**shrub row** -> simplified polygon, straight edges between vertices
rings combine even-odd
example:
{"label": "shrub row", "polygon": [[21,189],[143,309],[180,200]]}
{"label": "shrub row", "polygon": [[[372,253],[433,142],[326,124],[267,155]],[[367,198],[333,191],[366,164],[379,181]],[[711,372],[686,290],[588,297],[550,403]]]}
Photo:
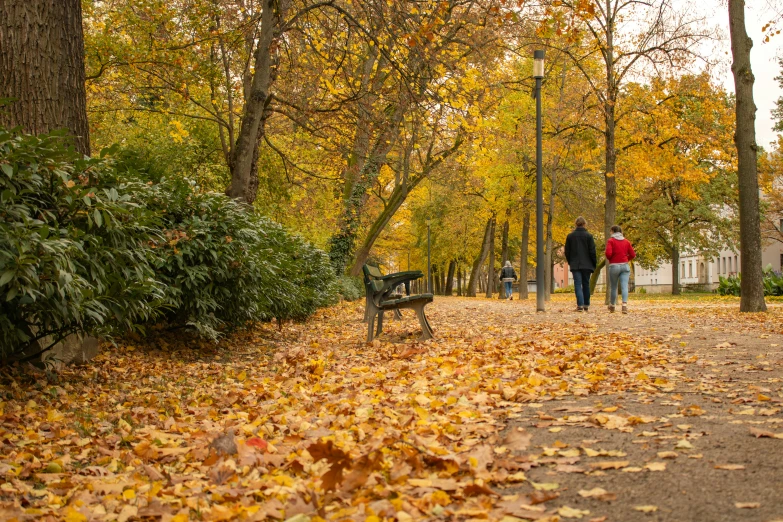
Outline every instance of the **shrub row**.
{"label": "shrub row", "polygon": [[[783,274],[774,271],[770,264],[764,269],[763,276],[764,295],[769,296],[779,296],[783,295]],[[731,276],[727,277],[720,276],[717,290],[720,295],[729,295],[740,296],[741,278],[741,273],[736,276]]]}
{"label": "shrub row", "polygon": [[33,136],[0,128],[0,354],[4,359],[26,357],[73,332],[108,336],[143,330],[146,325],[164,322],[171,326],[194,327],[202,336],[215,339],[224,331],[257,320],[302,319],[335,300],[338,286],[326,254],[274,223],[221,194],[205,192],[187,180],[154,174],[132,157],[111,161],[103,152],[99,158],[83,158],[69,147],[61,134]]}

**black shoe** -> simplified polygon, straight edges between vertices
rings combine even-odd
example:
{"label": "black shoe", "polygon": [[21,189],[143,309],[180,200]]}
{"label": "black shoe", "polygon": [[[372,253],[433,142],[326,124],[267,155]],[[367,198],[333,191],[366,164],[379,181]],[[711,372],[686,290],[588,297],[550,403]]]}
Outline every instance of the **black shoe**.
{"label": "black shoe", "polygon": [[584,312],[583,307],[579,306],[578,306],[575,311],[576,312]]}
{"label": "black shoe", "polygon": [[584,306],[582,310],[584,311],[582,312],[588,312],[589,307],[588,306]]}

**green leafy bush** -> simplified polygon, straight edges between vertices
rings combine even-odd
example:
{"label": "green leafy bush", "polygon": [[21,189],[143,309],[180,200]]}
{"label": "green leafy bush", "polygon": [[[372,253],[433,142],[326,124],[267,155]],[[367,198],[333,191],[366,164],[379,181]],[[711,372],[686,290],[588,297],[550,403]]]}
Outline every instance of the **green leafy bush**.
{"label": "green leafy bush", "polygon": [[363,280],[361,277],[353,277],[345,275],[339,276],[337,281],[338,287],[338,292],[342,298],[348,301],[352,301],[363,298],[365,295],[365,290]]}
{"label": "green leafy bush", "polygon": [[727,277],[719,276],[719,284],[717,290],[720,295],[729,295],[740,296],[740,282],[741,280],[739,274],[736,276],[731,276]]}
{"label": "green leafy bush", "polygon": [[152,168],[132,154],[122,154],[119,163],[104,158],[86,159],[67,146],[64,135],[30,136],[0,128],[0,355],[7,359],[35,353],[72,333],[107,335],[142,330],[146,324],[163,321],[172,326],[190,326],[208,338],[216,339],[222,331],[258,320],[304,319],[320,307],[333,303],[337,296],[337,282],[326,254],[274,223],[224,195],[204,191],[188,180],[166,177],[165,170]]}
{"label": "green leafy bush", "polygon": [[0,129],[0,354],[5,358],[23,353],[31,355],[55,343],[71,333],[88,332],[105,335],[135,329],[157,317],[163,298],[163,285],[156,277],[150,262],[155,255],[151,246],[157,238],[157,218],[137,203],[136,196],[148,188],[139,182],[118,182],[106,159],[86,159],[67,146],[64,137],[57,133],[37,137]]}
{"label": "green leafy bush", "polygon": [[[763,284],[765,296],[783,296],[783,275],[779,272],[775,272],[769,264],[763,271]],[[717,292],[721,295],[726,295],[741,296],[741,273],[736,276],[729,276],[728,278],[720,277]]]}

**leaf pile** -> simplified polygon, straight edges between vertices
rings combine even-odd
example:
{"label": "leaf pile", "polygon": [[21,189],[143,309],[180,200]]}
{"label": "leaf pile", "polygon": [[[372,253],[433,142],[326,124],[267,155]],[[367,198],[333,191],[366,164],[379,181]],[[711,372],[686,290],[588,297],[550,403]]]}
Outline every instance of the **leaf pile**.
{"label": "leaf pile", "polygon": [[[652,339],[596,333],[588,324],[566,329],[552,324],[526,325],[513,330],[473,328],[470,309],[460,317],[435,316],[441,335],[434,343],[362,342],[361,306],[346,304],[321,312],[313,322],[288,328],[282,341],[268,325],[232,338],[232,350],[203,354],[161,337],[154,348],[123,345],[102,354],[89,367],[67,370],[60,381],[30,389],[17,374],[7,383],[0,430],[3,518],[93,520],[153,517],[180,522],[198,516],[205,520],[288,518],[298,515],[333,519],[378,517],[402,520],[431,516],[544,518],[552,514],[539,504],[557,496],[547,484],[529,483],[529,495],[518,494],[528,469],[542,465],[538,452],[528,453],[530,434],[519,429],[503,430],[509,418],[537,417],[541,402],[577,395],[667,389],[677,381],[680,361],[670,349]],[[606,413],[571,420],[620,429],[645,421]],[[409,323],[392,323],[387,340],[407,336]],[[271,356],[274,343],[283,346]]]}

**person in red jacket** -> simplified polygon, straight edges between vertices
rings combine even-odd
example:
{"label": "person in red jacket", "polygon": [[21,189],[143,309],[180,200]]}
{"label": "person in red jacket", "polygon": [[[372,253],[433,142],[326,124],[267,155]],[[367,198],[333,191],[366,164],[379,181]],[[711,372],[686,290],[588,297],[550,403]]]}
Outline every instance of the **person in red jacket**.
{"label": "person in red jacket", "polygon": [[614,313],[618,292],[618,285],[619,283],[622,295],[622,313],[627,313],[628,293],[628,287],[630,272],[629,262],[637,256],[630,242],[623,236],[621,227],[617,225],[612,225],[611,230],[612,234],[606,245],[605,253],[608,266],[610,298],[609,311]]}

